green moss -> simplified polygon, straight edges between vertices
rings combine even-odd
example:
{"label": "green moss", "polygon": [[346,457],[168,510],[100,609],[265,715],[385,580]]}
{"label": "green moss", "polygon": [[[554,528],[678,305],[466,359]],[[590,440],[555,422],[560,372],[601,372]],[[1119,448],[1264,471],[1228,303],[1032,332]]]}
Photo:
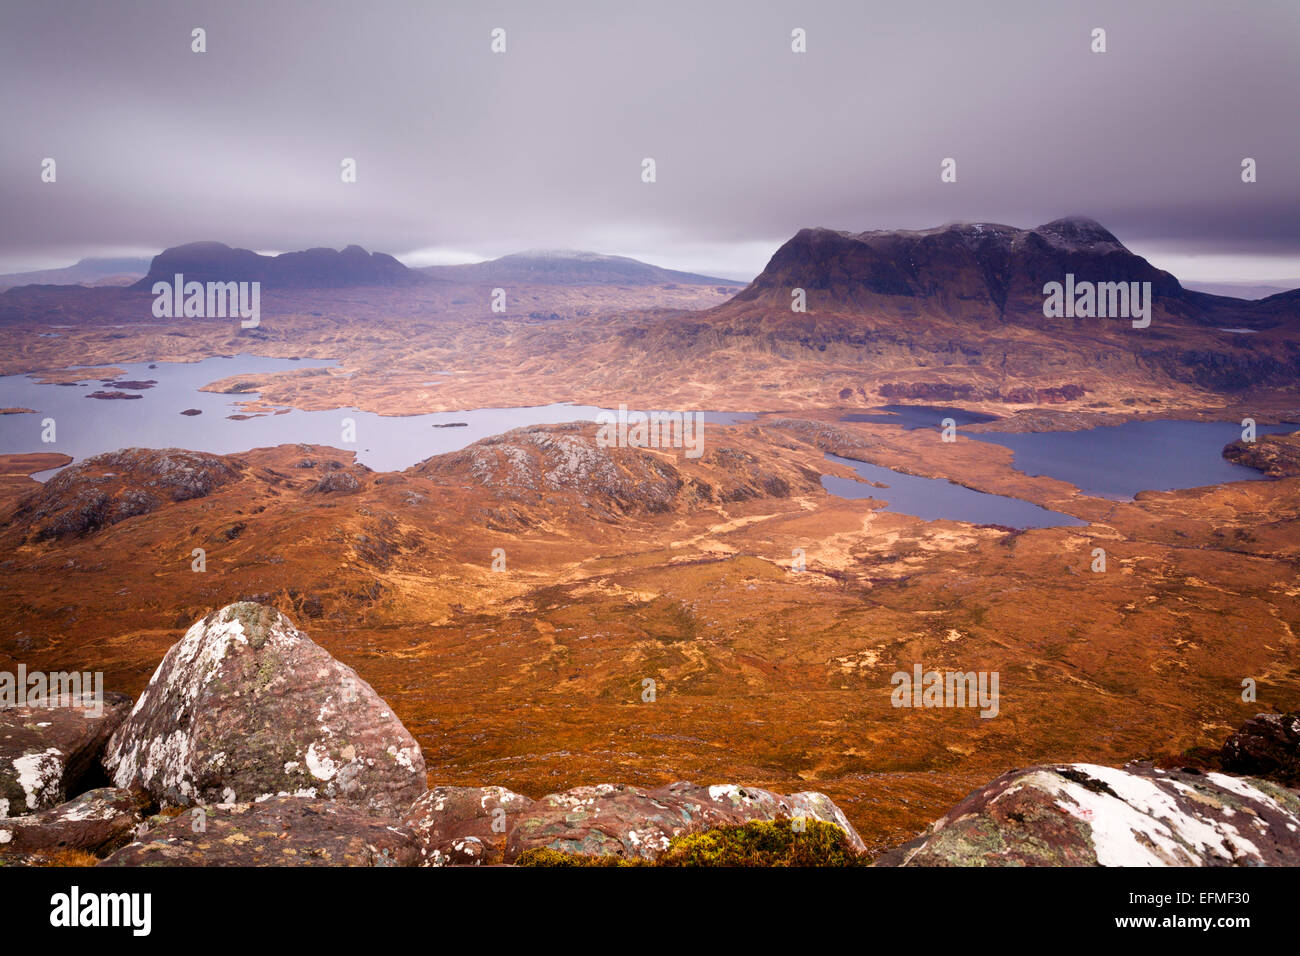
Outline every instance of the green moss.
{"label": "green moss", "polygon": [[644,861],[627,859],[623,857],[612,855],[587,855],[566,853],[549,848],[542,847],[527,850],[516,859],[515,864],[522,867],[617,867],[651,865]]}
{"label": "green moss", "polygon": [[656,862],[658,866],[679,867],[706,866],[757,867],[849,867],[869,864],[868,857],[853,851],[844,830],[834,824],[808,819],[804,821],[802,830],[796,830],[790,819],[771,821],[752,821],[743,825],[721,827],[704,832],[674,838]]}
{"label": "green moss", "polygon": [[269,636],[269,630],[279,615],[274,609],[254,602],[238,602],[226,608],[225,622],[238,621],[242,624],[250,645],[255,649],[261,649]]}
{"label": "green moss", "polygon": [[675,837],[656,861],[631,860],[612,855],[594,856],[567,853],[548,848],[537,848],[526,851],[516,861],[516,865],[532,867],[614,867],[637,866],[686,867],[848,867],[869,865],[869,858],[852,850],[844,831],[836,825],[816,820],[805,820],[803,830],[796,830],[791,819],[772,821],[754,821],[741,825],[724,826],[699,833]]}

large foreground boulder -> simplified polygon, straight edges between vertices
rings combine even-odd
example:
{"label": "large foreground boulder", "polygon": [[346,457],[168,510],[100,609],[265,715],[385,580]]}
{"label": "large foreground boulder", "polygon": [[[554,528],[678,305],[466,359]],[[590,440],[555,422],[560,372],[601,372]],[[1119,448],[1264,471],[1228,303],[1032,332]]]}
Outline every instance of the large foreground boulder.
{"label": "large foreground boulder", "polygon": [[1300,787],[1300,710],[1284,714],[1262,713],[1247,721],[1225,743],[1221,756],[1223,768],[1231,773],[1255,776],[1277,781],[1291,787]]}
{"label": "large foreground boulder", "polygon": [[936,866],[1187,866],[1300,865],[1300,793],[1260,779],[1155,769],[1147,764],[1132,764],[1123,769],[1086,764],[1038,766],[1005,774],[961,802],[917,840],[883,855],[875,865]]}
{"label": "large foreground boulder", "polygon": [[53,855],[68,850],[78,850],[99,855],[114,850],[130,841],[143,818],[137,797],[129,791],[113,788],[102,788],[86,792],[66,803],[22,816],[0,820],[0,856],[15,854]]}
{"label": "large foreground boulder", "polygon": [[866,850],[863,841],[838,807],[826,795],[811,792],[785,796],[762,789],[732,785],[702,786],[688,783],[677,783],[651,790],[625,785],[582,786],[542,798],[517,821],[507,840],[506,861],[512,861],[529,849],[546,848],[566,853],[597,856],[611,855],[652,860],[665,850],[673,836],[699,832],[718,826],[760,820],[805,818],[835,824],[843,828],[854,851]]}
{"label": "large foreground boulder", "polygon": [[34,812],[63,803],[90,771],[96,768],[100,755],[113,732],[125,719],[131,706],[131,698],[108,692],[101,703],[89,695],[55,694],[36,703],[0,708],[0,819]]}
{"label": "large foreground boulder", "polygon": [[342,800],[398,817],[426,790],[425,763],[419,746],[385,702],[350,668],[333,658],[272,607],[246,602],[228,606],[196,623],[167,654],[129,717],[111,738],[103,763],[117,786],[143,789],[164,805],[246,802],[284,795]]}
{"label": "large foreground boulder", "polygon": [[500,863],[503,859],[508,834],[516,819],[535,803],[531,799],[502,787],[437,787],[428,791],[407,812],[404,823],[414,834],[419,846],[422,866],[485,865]]}
{"label": "large foreground boulder", "polygon": [[415,866],[420,856],[411,831],[355,806],[335,801],[293,797],[273,797],[262,802],[198,807],[185,811],[141,835],[138,839],[109,856],[101,866]]}

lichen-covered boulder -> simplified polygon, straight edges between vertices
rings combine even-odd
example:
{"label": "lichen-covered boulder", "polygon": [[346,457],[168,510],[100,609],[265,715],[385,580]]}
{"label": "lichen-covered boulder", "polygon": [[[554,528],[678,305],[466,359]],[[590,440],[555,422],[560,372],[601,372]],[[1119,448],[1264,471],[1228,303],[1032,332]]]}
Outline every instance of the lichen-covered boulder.
{"label": "lichen-covered boulder", "polygon": [[625,785],[606,784],[576,788],[542,798],[518,820],[507,841],[506,858],[510,862],[529,849],[546,848],[566,853],[589,855],[611,855],[652,860],[663,852],[673,837],[729,824],[802,817],[841,825],[855,850],[866,849],[860,837],[835,804],[822,794],[804,793],[789,797],[758,788],[723,785],[705,787],[687,783],[676,783],[652,790]]}
{"label": "lichen-covered boulder", "polygon": [[487,865],[500,863],[503,859],[507,836],[516,819],[534,803],[531,799],[502,787],[435,787],[415,802],[405,816],[404,825],[412,831],[420,848],[421,866],[468,865]]}
{"label": "lichen-covered boulder", "polygon": [[56,694],[37,703],[0,708],[0,819],[29,813],[63,803],[89,771],[95,768],[110,736],[123,721],[131,708],[131,699],[124,695],[106,692],[101,703],[89,695]]}
{"label": "lichen-covered boulder", "polygon": [[1300,865],[1300,794],[1271,782],[1216,773],[1205,774],[1162,770],[1147,764],[1132,764],[1123,769],[1084,764],[1038,766],[1005,774],[963,800],[917,840],[883,855],[874,865],[933,866],[1181,866]]}
{"label": "lichen-covered boulder", "polygon": [[357,674],[295,628],[286,617],[268,606],[247,602],[230,605],[199,621],[170,649],[130,715],[115,732],[105,754],[104,767],[118,787],[143,789],[164,805],[252,802],[270,796],[289,795],[349,801],[372,811],[399,816],[426,790],[425,767],[420,747],[383,700]]}
{"label": "lichen-covered boulder", "polygon": [[663,799],[670,798],[684,807],[692,817],[708,826],[743,823],[753,820],[770,820],[802,818],[834,824],[844,830],[850,847],[857,852],[865,852],[866,845],[841,809],[827,795],[813,791],[806,791],[788,795],[782,795],[761,788],[732,785],[701,786],[689,783],[678,782],[651,792]]}
{"label": "lichen-covered boulder", "polygon": [[53,855],[66,850],[80,850],[87,853],[102,854],[113,850],[129,842],[143,818],[137,797],[129,791],[115,788],[102,788],[86,792],[66,803],[21,816],[0,820],[0,855],[21,854]]}
{"label": "lichen-covered boulder", "polygon": [[1300,787],[1300,710],[1284,714],[1262,713],[1247,721],[1226,741],[1221,754],[1223,768],[1230,773],[1261,777],[1277,781],[1292,787]]}
{"label": "lichen-covered boulder", "polygon": [[693,821],[676,801],[658,799],[642,788],[626,785],[602,784],[576,787],[564,792],[545,796],[518,820],[507,841],[506,859],[510,862],[529,849],[548,848],[567,853],[596,856],[611,855],[652,859],[666,849],[671,836],[686,831]]}
{"label": "lichen-covered boulder", "polygon": [[295,797],[272,797],[262,802],[194,807],[152,828],[104,860],[102,866],[415,866],[420,856],[411,832],[396,823],[348,803]]}

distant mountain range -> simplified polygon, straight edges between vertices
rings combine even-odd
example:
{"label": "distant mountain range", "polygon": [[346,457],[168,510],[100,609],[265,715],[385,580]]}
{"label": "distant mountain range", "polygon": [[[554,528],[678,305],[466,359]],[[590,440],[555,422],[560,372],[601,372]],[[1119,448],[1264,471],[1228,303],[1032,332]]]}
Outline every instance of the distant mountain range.
{"label": "distant mountain range", "polygon": [[569,250],[531,250],[476,264],[425,267],[419,271],[435,279],[474,283],[507,282],[547,285],[615,285],[642,286],[672,284],[744,287],[744,282],[661,268],[632,258]]}
{"label": "distant mountain range", "polygon": [[86,285],[109,284],[126,285],[148,272],[151,260],[143,257],[129,258],[92,258],[82,259],[72,266],[60,268],[0,275],[0,288],[34,284],[71,285],[79,284]]}
{"label": "distant mountain range", "polygon": [[167,249],[154,258],[145,277],[131,288],[148,291],[156,281],[171,282],[176,274],[183,274],[186,281],[258,281],[270,288],[281,289],[331,288],[353,286],[395,285],[420,281],[419,276],[390,255],[368,252],[359,246],[351,245],[340,251],[327,248],[317,248],[271,256],[214,242],[197,242]]}
{"label": "distant mountain range", "polygon": [[143,291],[180,273],[192,281],[260,281],[270,288],[297,289],[404,285],[431,281],[478,285],[508,283],[548,286],[708,286],[739,290],[733,305],[788,308],[793,287],[806,290],[809,311],[866,312],[887,316],[938,308],[957,318],[1005,321],[1023,313],[1041,317],[1044,283],[1061,281],[1067,273],[1095,282],[1151,282],[1153,294],[1167,312],[1201,324],[1224,321],[1226,312],[1264,321],[1300,306],[1300,290],[1250,283],[1185,283],[1134,254],[1099,223],[1084,217],[1068,217],[1027,229],[992,223],[959,223],[926,230],[844,232],[821,228],[804,228],[778,249],[762,273],[749,283],[658,267],[629,257],[570,250],[530,250],[479,263],[409,268],[392,256],[351,245],[342,250],[317,248],[271,256],[215,242],[197,242],[169,248],[153,258],[88,258],[66,268],[0,275],[0,289],[29,285],[127,285]]}
{"label": "distant mountain range", "polygon": [[178,272],[188,281],[260,281],[270,288],[296,289],[362,286],[387,286],[434,281],[474,284],[517,283],[552,286],[618,285],[623,286],[704,285],[740,289],[744,282],[661,268],[632,258],[569,250],[533,250],[479,263],[410,269],[391,255],[368,252],[356,244],[339,251],[323,247],[270,256],[216,242],[197,242],[169,248],[152,259],[87,259],[67,268],[0,276],[0,288],[37,284],[62,285],[94,285],[115,278],[115,284],[148,291],[156,281],[171,281]]}
{"label": "distant mountain range", "polygon": [[1253,282],[1226,282],[1182,280],[1184,288],[1220,296],[1253,300],[1265,298],[1300,287],[1300,278],[1292,280],[1280,280],[1269,283]]}

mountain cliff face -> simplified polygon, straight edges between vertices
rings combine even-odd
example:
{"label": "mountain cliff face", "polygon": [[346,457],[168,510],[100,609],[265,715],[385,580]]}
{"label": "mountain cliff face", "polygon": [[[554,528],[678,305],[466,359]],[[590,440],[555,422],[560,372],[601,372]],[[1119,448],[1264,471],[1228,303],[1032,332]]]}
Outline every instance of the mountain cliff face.
{"label": "mountain cliff face", "polygon": [[859,311],[904,316],[939,308],[954,318],[988,322],[1028,322],[1042,326],[1045,283],[1063,282],[1067,273],[1088,282],[1150,282],[1154,300],[1172,317],[1192,322],[1215,323],[1230,311],[1269,325],[1278,312],[1271,306],[1185,290],[1176,278],[1133,253],[1099,223],[1087,218],[1069,217],[1028,229],[996,224],[953,224],[924,231],[874,231],[855,234],[824,229],[803,229],[777,251],[762,274],[733,300],[737,304],[790,307],[791,289],[798,287],[807,290],[809,311]]}
{"label": "mountain cliff face", "polygon": [[[658,345],[665,349],[758,352],[777,359],[858,366],[873,379],[872,386],[881,396],[940,397],[954,388],[1010,401],[1007,396],[1079,387],[1099,375],[1111,383],[1188,385],[1218,391],[1288,386],[1300,376],[1300,292],[1287,292],[1252,302],[1186,290],[1176,278],[1131,252],[1100,224],[1085,218],[1066,218],[1029,229],[993,224],[956,224],[928,230],[851,233],[804,228],[776,252],[761,275],[728,302],[708,312],[680,319],[664,331],[633,329],[641,339],[671,339]],[[1135,329],[1131,317],[1044,315],[1047,283],[1067,283],[1150,283],[1150,325]],[[804,289],[807,309],[795,312],[793,294]]]}
{"label": "mountain cliff face", "polygon": [[325,248],[316,248],[273,256],[262,255],[247,249],[234,248],[218,242],[197,242],[167,249],[153,259],[147,275],[131,288],[149,291],[156,281],[172,282],[176,274],[183,274],[186,281],[259,281],[272,288],[314,288],[406,284],[420,281],[420,277],[391,256],[383,253],[369,253],[359,246],[351,245],[341,251]]}

